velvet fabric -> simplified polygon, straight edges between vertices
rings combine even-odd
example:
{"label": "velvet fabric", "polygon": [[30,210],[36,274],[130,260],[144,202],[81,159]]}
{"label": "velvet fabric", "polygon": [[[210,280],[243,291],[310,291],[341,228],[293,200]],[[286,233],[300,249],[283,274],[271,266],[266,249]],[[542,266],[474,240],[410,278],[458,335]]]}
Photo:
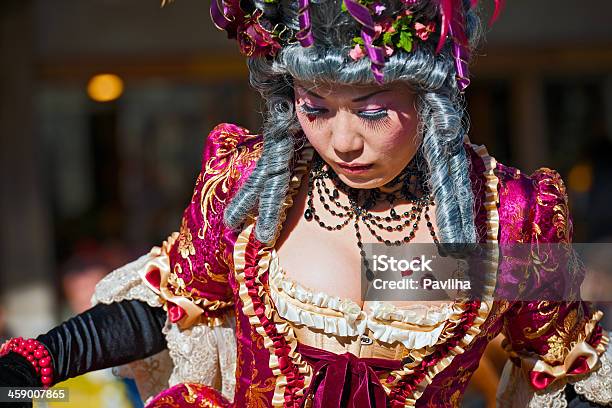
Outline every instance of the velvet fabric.
{"label": "velvet fabric", "polygon": [[313,379],[305,393],[312,399],[312,408],[349,408],[372,407],[387,407],[386,392],[376,375],[401,368],[401,361],[372,358],[359,358],[350,353],[337,354],[299,343],[298,350],[302,356],[313,368]]}

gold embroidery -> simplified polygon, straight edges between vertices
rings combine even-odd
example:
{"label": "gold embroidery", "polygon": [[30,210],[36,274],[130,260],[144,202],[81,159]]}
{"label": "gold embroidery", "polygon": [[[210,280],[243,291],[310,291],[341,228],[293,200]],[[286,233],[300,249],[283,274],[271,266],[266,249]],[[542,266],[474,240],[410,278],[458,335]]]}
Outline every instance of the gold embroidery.
{"label": "gold embroidery", "polygon": [[178,247],[178,251],[183,259],[188,259],[189,256],[195,255],[195,248],[193,244],[193,238],[190,230],[187,224],[186,218],[183,218],[180,230],[179,238],[177,243]]}
{"label": "gold embroidery", "polygon": [[204,264],[207,274],[213,281],[221,283],[227,283],[228,279],[227,274],[218,274],[214,273],[210,265],[211,264],[206,263]]}
{"label": "gold embroidery", "polygon": [[186,389],[187,389],[187,393],[184,393],[183,396],[184,400],[188,403],[193,404],[196,402],[197,398],[197,393],[193,390],[189,384],[184,384]]}
{"label": "gold embroidery", "polygon": [[456,390],[451,396],[450,398],[450,402],[451,406],[455,407],[459,407],[462,399],[462,394],[460,390]]}
{"label": "gold embroidery", "polygon": [[[189,263],[190,269],[189,275],[191,278],[187,283],[182,277],[178,277],[184,273],[182,267],[178,262],[174,266],[173,271],[169,275],[168,282],[173,289],[174,293],[179,296],[183,296],[195,301],[197,299],[192,299],[192,292],[186,289],[187,286],[191,285],[194,279],[194,275],[191,269],[191,263]],[[207,283],[207,281],[204,277],[200,277],[199,281],[203,283]]]}
{"label": "gold embroidery", "polygon": [[[556,230],[556,235],[560,242],[569,243],[571,232],[568,227],[569,210],[568,203],[568,199],[564,183],[559,173],[548,168],[541,168],[533,174],[541,173],[546,176],[538,181],[538,190],[539,194],[536,198],[538,205],[543,206],[547,206],[542,198],[546,196],[553,199],[561,199],[562,203],[555,204],[553,208],[552,223]],[[542,233],[538,231],[537,237]]]}
{"label": "gold embroidery", "polygon": [[532,340],[542,336],[552,328],[550,327],[557,323],[556,322],[559,316],[559,312],[560,304],[555,305],[553,309],[549,312],[543,311],[545,312],[539,311],[548,306],[550,302],[543,301],[538,304],[537,308],[539,314],[546,316],[554,314],[545,324],[538,328],[531,327],[527,327],[523,329],[523,335],[528,339]]}
{"label": "gold embroidery", "polygon": [[555,324],[555,329],[556,333],[547,340],[547,344],[549,348],[547,354],[543,356],[543,359],[551,363],[560,363],[564,361],[565,357],[574,346],[577,343],[585,340],[581,332],[582,325],[586,323],[582,309],[580,308],[569,311],[563,321],[563,325],[559,326]]}
{"label": "gold embroidery", "polygon": [[204,239],[205,228],[210,228],[208,211],[210,210],[213,214],[218,215],[217,211],[214,205],[214,201],[220,204],[225,204],[225,199],[220,198],[217,194],[218,190],[225,194],[229,193],[230,185],[241,177],[240,169],[245,166],[257,160],[261,154],[263,142],[258,142],[251,149],[244,147],[238,149],[238,143],[242,140],[246,140],[258,137],[247,133],[243,134],[235,134],[226,132],[218,138],[223,141],[217,145],[216,154],[207,161],[204,166],[204,172],[207,177],[202,187],[200,195],[200,209],[204,222],[204,226],[198,230],[198,238]]}
{"label": "gold embroidery", "polygon": [[275,377],[270,377],[266,378],[262,385],[260,381],[255,383],[255,380],[258,376],[258,372],[257,368],[253,368],[253,373],[251,379],[251,384],[247,390],[246,395],[246,400],[248,407],[253,408],[268,408],[269,406],[266,394],[271,391],[275,388]]}
{"label": "gold embroidery", "polygon": [[165,396],[160,398],[155,401],[155,405],[153,406],[164,406],[164,408],[166,408],[165,405],[167,405],[173,407],[179,407],[181,406],[177,403],[172,395],[167,395]]}
{"label": "gold embroidery", "polygon": [[564,346],[564,342],[562,338],[555,334],[548,339],[547,342],[549,349],[546,355],[543,356],[544,360],[553,363],[559,363],[563,362],[566,349]]}

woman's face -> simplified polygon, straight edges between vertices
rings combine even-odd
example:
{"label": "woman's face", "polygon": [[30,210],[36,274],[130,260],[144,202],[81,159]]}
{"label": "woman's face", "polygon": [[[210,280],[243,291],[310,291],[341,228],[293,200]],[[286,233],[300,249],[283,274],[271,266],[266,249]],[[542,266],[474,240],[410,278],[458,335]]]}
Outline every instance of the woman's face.
{"label": "woman's face", "polygon": [[383,186],[397,176],[415,155],[421,141],[417,134],[417,117],[415,105],[415,94],[406,84],[393,84],[386,86],[364,86],[329,84],[314,86],[312,84],[296,82],[295,87],[295,101],[298,119],[307,138],[322,158],[328,164],[344,183],[353,188],[374,188]]}

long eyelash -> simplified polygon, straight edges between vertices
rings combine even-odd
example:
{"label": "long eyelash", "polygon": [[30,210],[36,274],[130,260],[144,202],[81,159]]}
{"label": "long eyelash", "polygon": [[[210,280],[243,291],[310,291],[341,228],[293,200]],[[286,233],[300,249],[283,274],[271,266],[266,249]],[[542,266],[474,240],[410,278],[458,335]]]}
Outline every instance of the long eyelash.
{"label": "long eyelash", "polygon": [[373,130],[377,131],[383,128],[388,128],[390,124],[390,120],[386,110],[384,110],[373,114],[365,114],[365,116],[362,112],[359,116],[365,125]]}
{"label": "long eyelash", "polygon": [[358,115],[363,119],[369,120],[372,121],[380,120],[385,118],[389,116],[387,110],[384,109],[373,112],[360,112]]}
{"label": "long eyelash", "polygon": [[321,116],[326,112],[322,109],[314,108],[310,107],[305,104],[300,104],[302,105],[298,105],[298,110],[307,117],[307,118],[314,126],[321,125],[321,121],[322,117]]}
{"label": "long eyelash", "polygon": [[302,105],[298,105],[298,109],[303,113],[307,115],[320,115],[324,113],[322,109],[310,107],[304,104],[300,104]]}

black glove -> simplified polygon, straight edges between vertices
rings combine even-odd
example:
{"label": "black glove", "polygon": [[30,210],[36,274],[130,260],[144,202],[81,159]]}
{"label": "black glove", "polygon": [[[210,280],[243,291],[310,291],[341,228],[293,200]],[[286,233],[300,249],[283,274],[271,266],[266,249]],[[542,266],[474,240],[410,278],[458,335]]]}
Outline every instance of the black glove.
{"label": "black glove", "polygon": [[[54,371],[53,376],[54,384],[91,371],[120,365],[156,354],[166,348],[166,339],[161,331],[166,321],[166,312],[160,307],[152,307],[142,301],[131,300],[108,304],[100,304],[68,320],[37,339],[46,346],[52,358]],[[40,379],[24,357],[13,353],[0,358],[0,387],[17,386],[41,386]]]}
{"label": "black glove", "polygon": [[[27,359],[20,355],[15,353],[9,353],[5,356],[0,358],[0,387],[41,387],[42,385],[40,378],[36,373],[34,369]],[[32,408],[32,402],[0,403],[0,408]]]}

